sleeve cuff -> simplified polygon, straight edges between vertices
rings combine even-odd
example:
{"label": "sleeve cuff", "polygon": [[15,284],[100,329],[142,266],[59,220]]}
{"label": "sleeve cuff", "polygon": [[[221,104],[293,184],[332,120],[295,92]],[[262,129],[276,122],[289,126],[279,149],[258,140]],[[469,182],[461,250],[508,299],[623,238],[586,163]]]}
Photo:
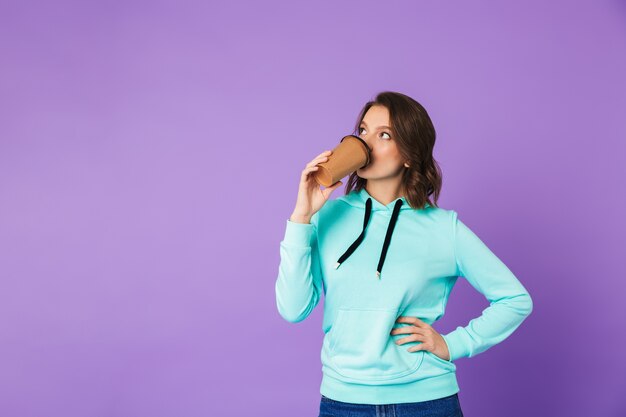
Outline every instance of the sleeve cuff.
{"label": "sleeve cuff", "polygon": [[452,362],[453,361],[452,356],[452,352],[445,335],[442,335],[442,337],[448,349],[449,355],[450,355],[450,359],[448,359],[448,362]]}
{"label": "sleeve cuff", "polygon": [[466,347],[467,345],[462,332],[465,332],[465,329],[460,326],[448,334],[442,336],[448,347],[450,355],[450,363],[462,357],[469,357],[470,353]]}
{"label": "sleeve cuff", "polygon": [[293,222],[287,219],[287,223],[286,227],[283,241],[284,243],[302,247],[310,247],[312,241],[314,230],[314,225],[310,223],[303,223]]}

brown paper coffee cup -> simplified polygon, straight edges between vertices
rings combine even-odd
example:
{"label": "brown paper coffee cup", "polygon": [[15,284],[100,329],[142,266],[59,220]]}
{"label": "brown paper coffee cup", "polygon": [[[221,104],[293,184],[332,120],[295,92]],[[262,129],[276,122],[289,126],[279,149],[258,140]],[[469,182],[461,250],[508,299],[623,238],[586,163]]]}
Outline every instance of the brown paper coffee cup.
{"label": "brown paper coffee cup", "polygon": [[328,187],[332,185],[349,174],[369,164],[371,157],[370,149],[363,139],[353,135],[348,135],[343,137],[338,145],[334,148],[327,161],[316,165],[320,168],[314,173],[314,178],[318,184]]}

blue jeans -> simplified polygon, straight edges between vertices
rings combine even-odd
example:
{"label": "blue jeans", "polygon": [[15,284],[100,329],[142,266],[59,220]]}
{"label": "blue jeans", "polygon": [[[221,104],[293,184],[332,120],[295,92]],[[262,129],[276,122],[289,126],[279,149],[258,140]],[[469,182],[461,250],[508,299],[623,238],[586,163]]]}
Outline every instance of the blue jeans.
{"label": "blue jeans", "polygon": [[418,402],[391,404],[380,405],[370,404],[358,404],[343,402],[331,399],[322,395],[320,405],[320,412],[318,417],[463,417],[457,392],[453,395],[433,400]]}

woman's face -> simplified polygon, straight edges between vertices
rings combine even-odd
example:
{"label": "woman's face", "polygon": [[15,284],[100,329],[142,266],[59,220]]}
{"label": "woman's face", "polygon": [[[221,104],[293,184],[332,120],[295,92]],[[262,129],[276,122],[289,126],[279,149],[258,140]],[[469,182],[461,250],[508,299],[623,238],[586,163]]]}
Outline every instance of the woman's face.
{"label": "woman's face", "polygon": [[403,165],[404,161],[400,154],[395,140],[390,129],[389,113],[386,107],[378,105],[374,105],[367,111],[359,128],[359,137],[363,139],[371,149],[371,161],[365,168],[359,168],[356,172],[359,177],[366,179],[380,179],[397,176],[403,169]]}

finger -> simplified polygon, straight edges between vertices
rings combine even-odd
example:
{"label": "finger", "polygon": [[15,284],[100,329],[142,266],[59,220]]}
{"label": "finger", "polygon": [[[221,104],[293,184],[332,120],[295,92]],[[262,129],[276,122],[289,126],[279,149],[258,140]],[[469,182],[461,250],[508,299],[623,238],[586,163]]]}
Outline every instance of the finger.
{"label": "finger", "polygon": [[427,341],[426,340],[425,336],[424,336],[420,334],[413,334],[413,335],[406,337],[401,338],[395,341],[396,344],[401,345],[405,343],[418,341],[421,342]]}
{"label": "finger", "polygon": [[419,327],[411,326],[403,326],[401,327],[395,327],[391,330],[391,334],[399,334],[414,333],[419,330]]}
{"label": "finger", "polygon": [[417,327],[425,327],[428,325],[427,324],[416,317],[410,316],[401,316],[395,321],[398,323],[405,323],[412,324]]}
{"label": "finger", "polygon": [[407,351],[412,352],[423,350],[425,351],[429,351],[429,349],[427,349],[427,347],[425,343],[421,343],[421,344],[413,346],[407,349]]}
{"label": "finger", "polygon": [[405,326],[401,327],[393,328],[391,332],[391,335],[399,334],[418,333],[423,334],[423,330],[415,326]]}
{"label": "finger", "polygon": [[311,172],[314,171],[318,170],[320,168],[317,166],[310,166],[312,167],[308,167],[303,170],[302,173],[301,177],[304,178]]}
{"label": "finger", "polygon": [[306,166],[309,167],[309,166],[313,166],[326,161],[328,160],[328,156],[324,155],[324,156],[317,157],[309,162]]}
{"label": "finger", "polygon": [[319,166],[315,165],[311,165],[313,166],[308,166],[304,168],[303,172],[309,172],[316,169],[319,169]]}
{"label": "finger", "polygon": [[315,160],[319,159],[323,157],[328,157],[332,152],[332,150],[327,150],[321,153],[311,160],[311,162]]}
{"label": "finger", "polygon": [[332,150],[325,150],[325,151],[316,156],[314,159],[316,159],[322,156],[329,155],[332,153]]}

